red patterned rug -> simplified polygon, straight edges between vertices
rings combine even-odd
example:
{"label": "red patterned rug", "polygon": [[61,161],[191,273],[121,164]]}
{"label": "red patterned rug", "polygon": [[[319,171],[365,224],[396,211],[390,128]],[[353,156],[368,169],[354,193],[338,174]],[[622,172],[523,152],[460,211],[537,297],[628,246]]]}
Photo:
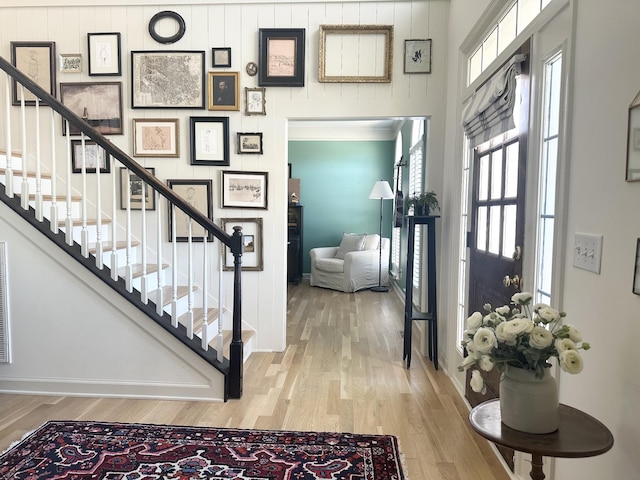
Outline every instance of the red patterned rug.
{"label": "red patterned rug", "polygon": [[345,433],[248,430],[158,425],[56,421],[46,423],[0,456],[0,479],[69,479],[142,480],[164,479],[255,480],[407,480],[402,468],[397,438],[389,435],[361,435]]}

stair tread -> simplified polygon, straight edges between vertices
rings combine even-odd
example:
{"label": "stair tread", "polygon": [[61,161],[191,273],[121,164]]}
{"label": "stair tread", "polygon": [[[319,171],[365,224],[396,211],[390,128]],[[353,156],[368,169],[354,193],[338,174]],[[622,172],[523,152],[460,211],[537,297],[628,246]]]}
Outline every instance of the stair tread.
{"label": "stair tread", "polygon": [[[112,250],[113,242],[102,242],[102,246],[103,252],[107,252]],[[117,241],[115,250],[124,249],[128,246],[126,241]],[[94,254],[97,250],[97,242],[89,243],[89,252]],[[138,241],[131,241],[131,246],[134,247],[139,245],[141,243]]]}
{"label": "stair tread", "polygon": [[[54,196],[49,194],[43,194],[42,197],[43,201],[52,201],[54,198]],[[70,198],[72,202],[80,202],[82,199],[82,197],[77,195],[72,195]],[[66,201],[67,197],[66,195],[56,195],[55,198],[56,201]],[[29,201],[36,201],[36,194],[29,194]]]}
{"label": "stair tread", "polygon": [[[169,304],[173,301],[173,286],[166,286],[162,287],[163,297],[163,307]],[[176,294],[178,300],[188,295],[189,291],[189,286],[178,286]],[[158,295],[158,289],[149,292],[149,298],[153,301]],[[192,291],[198,290],[195,284],[192,288]]]}
{"label": "stair tread", "polygon": [[[137,278],[143,275],[143,264],[132,264],[131,266],[132,270],[132,274],[133,278]],[[158,264],[146,264],[146,274],[154,273],[158,271]],[[124,277],[126,273],[126,266],[118,268],[118,276]],[[169,264],[162,264],[162,269],[167,268]]]}
{"label": "stair tread", "polygon": [[[22,176],[22,171],[23,170],[14,168],[8,169],[4,167],[0,167],[0,173],[5,173],[9,170],[11,170],[14,174],[14,176]],[[31,171],[27,171],[27,177],[32,178],[36,178],[37,175],[36,172]],[[51,179],[51,174],[49,173],[44,173],[40,172],[40,177],[46,179]]]}
{"label": "stair tread", "polygon": [[[71,220],[73,226],[81,226],[83,222],[82,219],[72,218]],[[87,225],[96,225],[98,220],[93,218],[91,219],[87,219],[86,222]],[[113,219],[109,218],[102,218],[101,221],[102,224],[111,224]],[[58,227],[62,227],[66,226],[66,219],[58,220]]]}
{"label": "stair tread", "polygon": [[[21,157],[22,157],[22,151],[12,149],[11,154],[12,152],[12,156]],[[6,157],[7,150],[5,149],[0,149],[0,155],[5,155]]]}

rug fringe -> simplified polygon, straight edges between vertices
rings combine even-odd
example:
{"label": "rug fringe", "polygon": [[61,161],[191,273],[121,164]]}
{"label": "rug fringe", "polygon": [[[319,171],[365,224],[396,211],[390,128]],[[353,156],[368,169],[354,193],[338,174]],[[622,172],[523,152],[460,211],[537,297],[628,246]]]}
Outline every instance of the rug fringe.
{"label": "rug fringe", "polygon": [[0,456],[1,456],[7,453],[7,452],[15,447],[24,441],[30,436],[36,432],[44,427],[49,422],[47,421],[36,428],[32,430],[25,433],[20,439],[13,442],[7,447],[4,451],[0,452]]}

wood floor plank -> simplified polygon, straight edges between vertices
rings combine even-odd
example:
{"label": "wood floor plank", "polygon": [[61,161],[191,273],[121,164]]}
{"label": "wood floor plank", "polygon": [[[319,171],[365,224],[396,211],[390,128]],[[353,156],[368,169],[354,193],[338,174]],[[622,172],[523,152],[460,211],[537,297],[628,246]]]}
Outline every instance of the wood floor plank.
{"label": "wood floor plank", "polygon": [[348,294],[312,287],[304,280],[298,285],[290,285],[288,293],[287,344],[285,352],[260,352],[251,354],[244,368],[244,390],[243,399],[218,402],[66,397],[0,394],[0,451],[49,419],[129,422],[246,428],[353,432],[397,435],[400,444],[408,476],[411,480],[509,480],[508,476],[488,443],[472,431],[468,423],[468,408],[444,373],[433,368],[433,363],[413,349],[411,369],[406,369],[402,361],[403,306],[393,292],[381,293],[366,291]]}

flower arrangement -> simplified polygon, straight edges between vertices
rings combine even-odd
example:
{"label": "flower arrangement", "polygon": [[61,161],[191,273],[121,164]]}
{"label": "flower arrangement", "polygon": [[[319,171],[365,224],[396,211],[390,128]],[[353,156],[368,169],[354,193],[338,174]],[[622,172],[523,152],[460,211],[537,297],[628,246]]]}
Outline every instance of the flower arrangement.
{"label": "flower arrangement", "polygon": [[[528,370],[534,371],[537,378],[543,378],[545,369],[551,367],[550,358],[556,356],[563,371],[573,374],[581,373],[583,366],[583,361],[579,350],[588,350],[591,344],[583,342],[581,333],[572,325],[562,323],[566,313],[558,311],[545,304],[538,304],[531,306],[532,294],[527,292],[513,294],[511,300],[515,307],[507,305],[493,309],[488,303],[484,306],[488,313],[484,316],[479,312],[473,313],[467,320],[462,346],[466,349],[468,355],[458,367],[459,371],[463,371],[474,365],[485,371],[489,371],[496,367],[502,372],[506,365]],[[472,374],[471,386],[474,391],[485,393],[486,388],[482,376],[476,369]]]}

